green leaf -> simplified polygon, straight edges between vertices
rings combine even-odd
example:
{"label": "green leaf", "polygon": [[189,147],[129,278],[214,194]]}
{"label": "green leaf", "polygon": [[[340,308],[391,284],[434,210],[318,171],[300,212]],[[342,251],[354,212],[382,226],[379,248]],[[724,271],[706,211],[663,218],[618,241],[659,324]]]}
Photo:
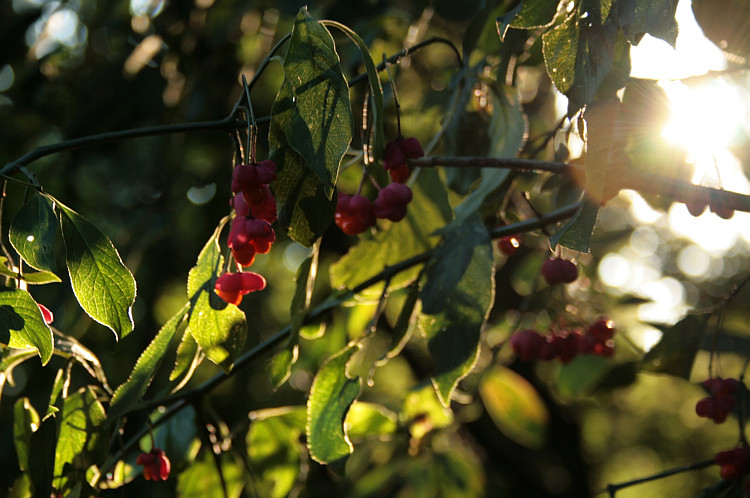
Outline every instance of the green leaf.
{"label": "green leaf", "polygon": [[524,377],[509,369],[499,365],[495,365],[483,376],[479,388],[479,392],[483,403],[488,413],[499,430],[510,439],[523,446],[536,449],[541,447],[544,443],[549,414],[544,402],[536,390]]}
{"label": "green leaf", "polygon": [[372,117],[372,126],[371,128],[373,137],[372,150],[372,156],[377,162],[382,156],[385,149],[385,142],[383,128],[383,102],[382,89],[377,70],[367,46],[364,41],[358,34],[348,27],[335,21],[324,20],[320,21],[323,25],[335,27],[345,33],[357,47],[361,53],[369,84],[371,96],[373,104],[370,108],[370,112]]}
{"label": "green leaf", "polygon": [[416,327],[419,310],[417,306],[420,290],[418,281],[414,281],[407,289],[407,294],[396,322],[391,333],[391,346],[387,352],[376,362],[376,366],[381,366],[387,363],[391,359],[398,356],[410,338],[415,327]]}
{"label": "green leaf", "polygon": [[109,442],[106,434],[103,430],[106,422],[105,411],[90,385],[65,398],[61,416],[59,420],[59,433],[55,450],[54,476],[57,489],[64,489],[67,481],[70,485],[76,480],[75,475],[83,475],[91,465],[106,454]]}
{"label": "green leaf", "polygon": [[409,390],[404,399],[402,410],[402,414],[405,420],[409,421],[409,432],[415,439],[419,440],[432,430],[449,426],[454,420],[453,412],[447,407],[442,404],[433,385],[425,383]]}
{"label": "green leaf", "polygon": [[[520,97],[517,92],[511,93],[510,89],[502,88],[492,85],[494,109],[489,131],[492,144],[489,153],[489,157],[506,158],[514,158],[524,143],[527,130],[527,121],[520,107]],[[505,182],[510,177],[510,170],[494,168],[481,168],[481,183],[455,209],[455,218],[451,225],[456,225],[461,223],[470,215],[478,210],[483,204],[486,198]]]}
{"label": "green leaf", "polygon": [[52,246],[57,231],[55,215],[50,200],[45,196],[34,194],[16,214],[12,220],[9,232],[9,239],[12,245],[28,264],[36,269],[53,273],[57,270]]}
{"label": "green leaf", "polygon": [[43,365],[47,364],[53,354],[53,336],[50,327],[45,323],[38,305],[27,291],[19,289],[12,289],[0,286],[0,342],[12,348],[22,349],[31,347],[38,351]]}
{"label": "green leaf", "polygon": [[132,308],[136,295],[136,282],[129,270],[125,267],[111,241],[89,221],[79,214],[55,200],[58,207],[63,236],[66,248],[66,261],[74,293],[81,307],[95,320],[111,329],[117,339],[124,337],[133,330]]}
{"label": "green leaf", "polygon": [[678,25],[675,17],[678,0],[617,0],[617,17],[621,28],[630,43],[637,45],[646,33],[664,40],[675,48],[678,31]]}
{"label": "green leaf", "polygon": [[303,8],[296,17],[284,64],[285,76],[290,85],[293,99],[293,111],[290,124],[286,129],[287,141],[302,157],[318,178],[328,199],[332,198],[338,175],[341,160],[351,141],[353,127],[348,86],[344,78],[333,40],[329,32]]}
{"label": "green leaf", "polygon": [[299,438],[304,434],[307,416],[305,407],[285,407],[258,411],[249,414],[252,421],[246,437],[246,443],[249,460],[255,476],[256,493],[260,496],[275,498],[282,498],[288,496],[299,476],[303,448]]}
{"label": "green leaf", "polygon": [[649,371],[669,374],[689,380],[695,358],[700,348],[709,315],[705,315],[689,315],[665,331],[661,339],[643,358],[643,369]]}
{"label": "green leaf", "polygon": [[57,433],[57,424],[55,418],[50,417],[42,421],[39,428],[31,436],[29,449],[28,468],[28,473],[34,489],[34,498],[47,498],[51,496],[56,454],[55,448],[58,436]]}
{"label": "green leaf", "polygon": [[544,59],[548,74],[558,91],[564,94],[570,89],[575,78],[575,65],[578,48],[578,36],[577,13],[575,9],[566,16],[561,17],[553,27],[542,35]]}
{"label": "green leaf", "polygon": [[[392,223],[385,230],[381,231],[371,240],[362,240],[336,263],[331,265],[331,283],[336,288],[352,288],[379,273],[387,266],[392,265],[428,250],[437,245],[439,238],[433,235],[434,231],[444,226],[452,218],[446,192],[437,172],[433,170],[421,170],[413,190],[413,199],[408,208],[406,218],[398,223]],[[395,289],[409,284],[419,272],[420,268],[416,267],[401,273],[391,280],[390,288]],[[371,292],[381,292],[372,288]]]}
{"label": "green leaf", "polygon": [[110,420],[114,420],[122,416],[142,400],[156,372],[164,357],[167,348],[189,309],[189,303],[183,306],[176,314],[165,323],[149,345],[139,357],[128,379],[117,388],[112,398],[108,415]]}
{"label": "green leaf", "polygon": [[292,365],[297,361],[299,335],[309,308],[316,277],[318,264],[319,244],[313,250],[313,255],[305,259],[298,269],[297,273],[295,293],[290,306],[291,317],[290,332],[285,348],[272,358],[269,371],[272,384],[276,390],[290,377]]}
{"label": "green leaf", "polygon": [[[180,468],[194,461],[201,446],[198,432],[200,425],[194,407],[188,406],[177,413],[166,422],[158,426],[153,432],[155,446],[162,449],[169,458],[173,468]],[[151,448],[151,435],[145,435],[140,442],[140,448]],[[156,410],[149,415],[152,422],[160,418],[163,414],[161,410]]]}
{"label": "green leaf", "polygon": [[422,310],[419,319],[420,330],[428,341],[428,346],[434,365],[432,381],[443,405],[448,407],[451,395],[460,380],[470,372],[478,357],[480,332],[494,300],[494,269],[492,249],[488,232],[479,217],[475,215],[449,233],[444,242],[436,250],[426,272],[426,282],[421,292]]}
{"label": "green leaf", "polygon": [[345,430],[344,423],[348,409],[361,392],[361,382],[360,378],[350,379],[347,374],[347,365],[351,357],[359,348],[359,344],[352,344],[328,358],[321,366],[312,384],[307,404],[307,442],[311,457],[317,462],[330,465],[334,470],[341,472],[346,459],[354,450]]}
{"label": "green leaf", "polygon": [[239,308],[222,300],[214,291],[215,281],[222,272],[223,260],[218,242],[218,238],[223,226],[223,221],[217,228],[199,255],[196,265],[190,270],[188,278],[188,296],[192,305],[187,331],[202,349],[209,360],[218,365],[227,373],[231,370],[233,362],[244,346],[247,334],[247,327],[245,315]]}
{"label": "green leaf", "polygon": [[326,195],[323,185],[312,170],[306,166],[301,156],[292,148],[287,140],[286,131],[291,124],[293,112],[293,97],[291,84],[286,79],[282,85],[272,107],[269,134],[269,145],[272,159],[277,163],[277,178],[271,185],[277,201],[279,222],[293,240],[309,248],[323,233],[333,221],[336,207],[336,199]]}
{"label": "green leaf", "polygon": [[557,388],[561,395],[566,396],[574,396],[586,393],[599,386],[601,381],[608,375],[612,368],[612,363],[610,359],[598,356],[590,355],[583,355],[575,358],[571,363],[561,366],[558,373],[557,382]]}
{"label": "green leaf", "polygon": [[511,28],[532,29],[544,28],[551,25],[557,12],[558,2],[554,1],[537,1],[531,0],[522,2],[522,7],[510,24]]}
{"label": "green leaf", "polygon": [[39,416],[27,397],[18,399],[14,407],[13,434],[15,445],[16,453],[20,470],[24,472],[28,470],[28,465],[31,441],[31,437],[34,431],[38,428],[40,421]]}
{"label": "green leaf", "polygon": [[590,241],[598,216],[599,204],[589,201],[587,196],[585,196],[579,208],[570,220],[559,230],[550,237],[550,247],[554,249],[559,244],[564,247],[583,253],[589,253]]}
{"label": "green leaf", "polygon": [[34,285],[38,285],[50,283],[56,283],[61,282],[61,279],[53,273],[45,271],[33,272],[25,272],[21,275],[14,271],[13,271],[6,266],[7,258],[3,256],[0,256],[0,274],[15,279],[19,278],[28,284]]}
{"label": "green leaf", "polygon": [[362,439],[366,437],[378,436],[395,433],[397,429],[397,414],[381,405],[373,403],[356,401],[352,404],[347,414],[345,421],[346,431],[349,438],[356,439]]}
{"label": "green leaf", "polygon": [[178,474],[177,495],[183,498],[239,498],[246,483],[245,473],[233,452],[223,452],[218,457],[227,490],[226,496],[224,493],[221,479],[217,470],[214,457],[210,451],[203,451],[200,457],[185,470]]}
{"label": "green leaf", "polygon": [[[176,386],[182,385],[191,377],[194,370],[200,362],[201,356],[200,348],[194,338],[189,333],[184,333],[178,346],[176,355],[175,364],[170,374],[169,381],[175,383],[176,381]],[[177,389],[177,386],[172,389]]]}

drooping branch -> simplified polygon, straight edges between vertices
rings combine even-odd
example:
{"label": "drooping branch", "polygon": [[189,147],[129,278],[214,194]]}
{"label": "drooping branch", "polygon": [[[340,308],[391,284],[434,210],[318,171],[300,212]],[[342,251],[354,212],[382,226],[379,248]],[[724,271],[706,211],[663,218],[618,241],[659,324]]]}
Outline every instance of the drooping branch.
{"label": "drooping branch", "polygon": [[[251,349],[238,358],[229,374],[220,373],[195,388],[183,391],[165,399],[149,401],[134,410],[145,410],[158,406],[170,406],[167,410],[150,425],[152,429],[166,422],[172,417],[188,406],[191,406],[201,398],[243,369],[268,353],[287,339],[291,331],[291,327],[287,326]],[[332,310],[351,300],[353,296],[378,283],[391,279],[399,273],[419,264],[427,262],[432,255],[433,250],[429,250],[385,268],[384,270],[351,289],[342,293],[335,294],[306,315],[304,323],[310,323],[319,319]],[[494,238],[527,232],[564,220],[572,216],[579,209],[579,203],[574,203],[538,217],[490,230],[490,236]],[[136,445],[149,429],[144,427],[106,460],[100,468],[100,476],[105,475],[130,449]]]}
{"label": "drooping branch", "polygon": [[[750,196],[732,191],[693,184],[685,180],[666,177],[651,173],[634,170],[630,170],[611,180],[612,184],[620,189],[631,189],[644,194],[661,196],[685,203],[703,200],[706,204],[719,205],[726,209],[745,212],[750,212]],[[512,169],[519,171],[542,171],[565,174],[573,174],[582,179],[585,175],[583,166],[552,161],[545,161],[516,158],[457,157],[432,156],[408,161],[410,165],[417,167],[435,167],[440,166],[464,168],[471,167]]]}

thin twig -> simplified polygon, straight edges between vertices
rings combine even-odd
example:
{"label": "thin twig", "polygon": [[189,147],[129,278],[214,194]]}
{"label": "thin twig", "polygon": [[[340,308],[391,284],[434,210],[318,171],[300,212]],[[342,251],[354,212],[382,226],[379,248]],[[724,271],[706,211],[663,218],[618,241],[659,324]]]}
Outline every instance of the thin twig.
{"label": "thin twig", "polygon": [[704,468],[714,464],[715,460],[711,459],[695,463],[674,468],[649,476],[617,484],[610,484],[604,489],[597,491],[596,494],[608,493],[611,497],[615,497],[617,491],[635,485],[661,479],[685,472]]}

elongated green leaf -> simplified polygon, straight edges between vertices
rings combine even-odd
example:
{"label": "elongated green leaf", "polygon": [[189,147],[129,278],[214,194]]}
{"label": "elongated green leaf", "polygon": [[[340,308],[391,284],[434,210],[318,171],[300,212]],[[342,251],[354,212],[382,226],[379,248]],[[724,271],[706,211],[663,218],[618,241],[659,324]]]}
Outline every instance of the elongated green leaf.
{"label": "elongated green leaf", "polygon": [[57,231],[55,215],[50,200],[45,196],[34,194],[14,216],[9,232],[9,239],[12,245],[30,266],[38,270],[54,273],[56,268],[52,245]]}
{"label": "elongated green leaf", "polygon": [[125,336],[133,330],[132,308],[136,295],[136,282],[129,270],[123,264],[117,251],[110,240],[90,222],[82,216],[55,200],[58,207],[63,236],[66,248],[66,261],[74,293],[81,307],[95,320],[111,329],[117,339]]}
{"label": "elongated green leaf", "polygon": [[511,23],[514,19],[521,11],[524,2],[521,0],[515,7],[505,14],[500,16],[496,18],[496,24],[499,37],[501,42],[503,42],[508,29]]}
{"label": "elongated green leaf", "polygon": [[28,284],[37,284],[35,285],[61,282],[61,279],[53,273],[47,271],[31,272],[26,272],[19,276],[17,272],[13,271],[6,266],[7,258],[3,256],[0,256],[0,275],[7,276],[16,279],[20,277],[20,279]]}
{"label": "elongated green leaf", "polygon": [[494,300],[494,266],[489,235],[479,217],[475,215],[449,233],[443,243],[435,252],[432,262],[427,269],[427,280],[421,293],[422,309],[419,319],[420,329],[428,341],[428,347],[434,363],[433,383],[443,405],[448,407],[451,395],[460,380],[470,372],[477,360],[480,332]]}
{"label": "elongated green leaf", "polygon": [[114,394],[110,405],[109,414],[110,421],[116,419],[123,415],[141,401],[157,370],[163,359],[167,348],[178,328],[182,322],[189,308],[189,304],[185,304],[176,314],[165,323],[149,345],[139,357],[128,379],[118,387]]}
{"label": "elongated green leaf", "polygon": [[263,410],[249,414],[252,421],[246,437],[246,444],[251,465],[256,478],[255,483],[257,495],[273,498],[287,497],[298,479],[303,448],[299,438],[304,434],[307,416],[305,406]]}
{"label": "elongated green leaf", "polygon": [[46,365],[53,353],[53,338],[51,330],[44,320],[37,304],[28,292],[24,290],[0,287],[0,342],[12,348],[22,349],[31,347],[37,350],[41,358],[42,364]]}
{"label": "elongated green leaf", "polygon": [[108,440],[104,429],[106,418],[104,410],[90,386],[69,396],[65,399],[59,424],[59,434],[55,451],[55,460],[54,467],[55,485],[59,488],[64,488],[69,479],[72,485],[74,480],[70,475],[74,473],[85,473],[87,469],[106,453],[108,446]]}
{"label": "elongated green leaf", "polygon": [[30,452],[31,436],[34,431],[38,428],[40,421],[39,416],[31,404],[29,399],[24,397],[18,400],[14,407],[13,436],[15,444],[16,453],[20,470],[25,472],[28,468],[28,461]]}
{"label": "elongated green leaf", "polygon": [[239,498],[245,485],[246,477],[241,464],[232,452],[223,452],[219,457],[222,473],[226,486],[227,494],[223,490],[222,481],[217,470],[214,458],[210,451],[204,451],[200,457],[185,470],[178,475],[177,492],[179,497],[186,498]]}
{"label": "elongated green leaf", "polygon": [[[436,230],[443,227],[451,218],[451,212],[445,189],[436,171],[422,169],[413,190],[413,199],[408,208],[406,218],[400,222],[391,224],[387,229],[380,232],[371,240],[362,240],[335,264],[331,265],[331,284],[337,288],[352,288],[380,272],[387,266],[392,265],[430,249],[437,245],[439,238],[432,234]],[[398,274],[391,282],[391,289],[407,285],[414,279],[420,269],[416,267]]]}
{"label": "elongated green leaf", "polygon": [[377,69],[374,63],[368,48],[364,41],[358,34],[348,27],[338,22],[325,20],[320,22],[327,26],[332,26],[344,32],[355,44],[361,53],[366,72],[368,79],[373,104],[371,108],[373,141],[372,146],[372,156],[377,162],[382,156],[385,149],[385,143],[383,127],[383,102],[382,89],[378,75]]}
{"label": "elongated green leaf", "polygon": [[194,338],[189,333],[184,333],[177,348],[177,355],[175,360],[175,364],[170,374],[169,378],[170,382],[176,382],[176,386],[188,381],[194,370],[200,362],[201,354],[200,348]]}
{"label": "elongated green leaf", "polygon": [[418,281],[414,281],[407,289],[407,294],[392,332],[391,337],[391,346],[387,352],[376,362],[376,365],[381,366],[385,364],[391,359],[398,356],[410,338],[417,323],[417,319],[419,311],[418,306],[418,301],[420,289]]}
{"label": "elongated green leaf", "polygon": [[588,253],[590,246],[590,240],[597,220],[599,209],[599,204],[592,202],[585,196],[579,208],[570,220],[561,228],[550,237],[550,247],[554,249],[559,244],[570,249],[584,253]]}
{"label": "elongated green leaf", "polygon": [[409,427],[409,431],[412,437],[418,440],[422,438],[432,430],[449,426],[454,420],[453,412],[447,407],[442,404],[432,384],[424,383],[410,390],[404,399],[402,410],[403,417],[410,422]]}
{"label": "elongated green leaf", "polygon": [[700,349],[701,343],[704,336],[709,315],[689,315],[671,327],[665,330],[661,339],[643,358],[643,370],[664,373],[687,379],[689,379],[696,355]]}
{"label": "elongated green leaf", "polygon": [[544,442],[547,423],[549,416],[546,405],[534,387],[520,375],[505,367],[495,365],[483,376],[479,389],[480,396],[488,413],[501,432],[514,441],[524,446],[532,448],[539,448]]}
{"label": "elongated green leaf", "polygon": [[352,344],[329,358],[322,364],[313,382],[307,404],[308,423],[306,428],[308,449],[313,460],[330,465],[334,470],[341,471],[346,459],[354,450],[345,430],[344,423],[349,407],[360,394],[361,382],[360,378],[352,379],[347,376],[347,364],[352,355],[359,349],[359,345]]}
{"label": "elongated green leaf", "polygon": [[544,59],[548,74],[558,90],[562,93],[566,93],[572,86],[575,76],[575,65],[578,48],[578,36],[577,13],[574,9],[566,17],[561,17],[553,27],[542,35]]}
{"label": "elongated green leaf", "polygon": [[348,86],[343,76],[333,40],[328,31],[303,8],[296,17],[284,64],[285,76],[291,87],[294,104],[290,125],[286,130],[287,140],[291,147],[301,155],[320,181],[327,198],[331,199],[338,176],[340,162],[351,141],[353,128]]}
{"label": "elongated green leaf", "polygon": [[234,305],[225,302],[214,293],[215,282],[223,267],[223,259],[218,242],[218,238],[224,223],[221,223],[199,255],[196,265],[190,270],[188,278],[188,294],[192,307],[187,331],[204,351],[208,359],[219,366],[226,372],[230,371],[234,360],[245,344],[247,333],[245,314]]}
{"label": "elongated green leaf", "polygon": [[292,239],[308,247],[312,245],[323,233],[333,221],[336,207],[336,199],[330,198],[326,195],[323,185],[312,170],[306,166],[301,156],[292,148],[287,140],[286,131],[291,124],[293,112],[293,99],[292,88],[289,82],[285,79],[273,104],[269,134],[269,146],[271,150],[271,159],[277,163],[277,179],[271,184],[277,201],[279,223],[285,228]]}

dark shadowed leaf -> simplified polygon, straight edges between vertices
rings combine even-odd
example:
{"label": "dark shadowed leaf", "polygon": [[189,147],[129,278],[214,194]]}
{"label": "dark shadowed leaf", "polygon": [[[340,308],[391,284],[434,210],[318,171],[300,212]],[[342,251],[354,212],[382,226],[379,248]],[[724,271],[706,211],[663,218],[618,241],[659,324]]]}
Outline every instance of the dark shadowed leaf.
{"label": "dark shadowed leaf", "polygon": [[28,472],[33,486],[34,494],[34,498],[45,498],[51,496],[53,478],[55,465],[56,452],[55,448],[57,440],[57,420],[53,417],[49,417],[42,422],[40,426],[31,436],[30,440],[28,464]]}
{"label": "dark shadowed leaf", "polygon": [[42,364],[47,364],[53,354],[53,336],[51,330],[44,320],[38,305],[27,291],[19,289],[13,289],[5,287],[0,287],[0,343],[16,349],[35,348],[41,357]]}
{"label": "dark shadowed leaf", "polygon": [[38,270],[53,273],[57,270],[52,246],[57,230],[57,222],[50,199],[42,195],[34,194],[16,214],[12,220],[9,232],[9,240],[13,246],[29,265]]}
{"label": "dark shadowed leaf", "polygon": [[75,296],[83,309],[95,320],[111,329],[118,340],[133,330],[132,308],[136,295],[136,282],[129,270],[125,267],[112,243],[103,233],[84,217],[55,200],[58,209],[66,251],[66,262]]}
{"label": "dark shadowed leaf", "polygon": [[479,335],[494,300],[494,268],[491,243],[487,230],[479,217],[474,215],[448,233],[444,242],[438,247],[426,272],[426,282],[421,293],[422,309],[419,319],[420,330],[427,339],[430,353],[434,363],[433,383],[443,404],[448,407],[451,395],[460,380],[468,374],[474,366],[479,350]]}
{"label": "dark shadowed leaf", "polygon": [[321,366],[311,387],[307,405],[307,413],[308,419],[306,429],[308,449],[313,460],[329,465],[338,472],[342,472],[346,458],[353,452],[353,447],[346,433],[344,423],[348,409],[361,392],[361,379],[350,379],[347,374],[347,365],[352,355],[359,350],[359,344],[352,344],[327,359]]}
{"label": "dark shadowed leaf", "polygon": [[32,433],[39,427],[40,419],[36,411],[31,404],[29,399],[25,397],[18,400],[14,406],[13,437],[15,444],[15,448],[19,467],[21,471],[27,471],[28,465]]}
{"label": "dark shadowed leaf", "polygon": [[187,331],[202,349],[209,360],[218,365],[226,372],[230,371],[234,360],[245,344],[247,333],[246,319],[244,313],[232,304],[228,304],[216,295],[214,288],[216,280],[222,272],[224,259],[217,241],[225,221],[223,219],[199,255],[196,265],[190,270],[188,278],[188,297],[192,305]]}
{"label": "dark shadowed leaf", "polygon": [[550,237],[550,247],[554,249],[558,244],[564,247],[583,253],[588,253],[590,246],[590,240],[597,221],[599,206],[597,203],[588,201],[585,196],[579,208],[571,219],[561,228]]}
{"label": "dark shadowed leaf", "polygon": [[665,330],[661,339],[643,358],[643,370],[664,373],[687,379],[690,377],[695,357],[699,350],[705,331],[709,315],[689,315],[671,327]]}
{"label": "dark shadowed leaf", "polygon": [[541,1],[527,0],[522,3],[522,7],[510,24],[512,28],[532,29],[541,28],[549,26],[552,22],[558,7],[558,2],[554,1]]}
{"label": "dark shadowed leaf", "polygon": [[637,45],[644,35],[648,34],[666,41],[675,48],[678,31],[678,27],[675,16],[678,0],[621,0],[616,3],[616,17],[619,25],[630,43]]}

